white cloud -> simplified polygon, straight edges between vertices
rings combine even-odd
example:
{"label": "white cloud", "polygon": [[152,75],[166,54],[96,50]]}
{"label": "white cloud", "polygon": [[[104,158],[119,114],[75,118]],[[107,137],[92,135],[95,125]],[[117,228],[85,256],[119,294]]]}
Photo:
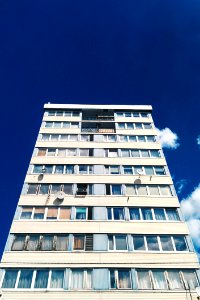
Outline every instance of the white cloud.
{"label": "white cloud", "polygon": [[178,148],[180,144],[178,143],[178,139],[179,139],[177,134],[173,132],[168,128],[165,128],[161,130],[159,129],[155,129],[157,130],[158,138],[161,143],[162,147],[167,148],[174,149]]}
{"label": "white cloud", "polygon": [[189,182],[185,179],[182,179],[176,182],[176,189],[178,194],[180,194],[183,190],[187,184]]}
{"label": "white cloud", "polygon": [[200,134],[197,138],[197,144],[200,145]]}
{"label": "white cloud", "polygon": [[187,198],[182,200],[181,203],[181,205],[182,211],[188,224],[190,231],[192,237],[195,245],[196,245],[196,247],[200,248],[200,185],[195,188],[195,189]]}

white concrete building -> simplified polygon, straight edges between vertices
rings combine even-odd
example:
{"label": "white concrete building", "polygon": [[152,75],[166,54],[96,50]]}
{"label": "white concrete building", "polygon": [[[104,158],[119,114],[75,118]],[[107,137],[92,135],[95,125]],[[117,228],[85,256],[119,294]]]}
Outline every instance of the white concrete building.
{"label": "white concrete building", "polygon": [[137,299],[197,299],[196,288],[199,284],[199,265],[187,228],[180,210],[179,203],[161,146],[156,137],[156,132],[151,114],[152,106],[96,105],[80,105],[46,104],[43,120],[14,218],[1,262],[0,283],[2,299],[30,299],[57,300],[70,299],[120,300]]}

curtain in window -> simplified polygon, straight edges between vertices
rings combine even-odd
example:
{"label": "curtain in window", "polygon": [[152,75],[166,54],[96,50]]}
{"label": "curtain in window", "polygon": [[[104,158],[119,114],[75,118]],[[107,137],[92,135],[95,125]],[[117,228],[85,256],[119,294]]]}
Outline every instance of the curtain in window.
{"label": "curtain in window", "polygon": [[184,279],[186,284],[186,288],[191,289],[195,289],[198,285],[197,279],[196,275],[194,271],[186,270],[188,271],[184,271],[183,274]]}
{"label": "curtain in window", "polygon": [[83,289],[83,283],[84,271],[80,270],[72,270],[71,277],[71,289],[75,289],[80,290],[78,289]]}
{"label": "curtain in window", "polygon": [[53,250],[53,239],[54,237],[50,235],[44,235],[42,239],[41,248],[42,251],[49,251]]}
{"label": "curtain in window", "polygon": [[74,166],[72,165],[67,165],[66,168],[66,174],[73,174],[74,172]]}
{"label": "curtain in window", "polygon": [[74,250],[84,250],[84,248],[85,236],[83,235],[74,235]]}
{"label": "curtain in window", "polygon": [[163,271],[155,270],[151,271],[153,272],[154,284],[154,288],[157,289],[166,289],[164,290],[168,289],[168,288],[165,277]]}
{"label": "curtain in window", "polygon": [[56,250],[59,251],[66,251],[68,250],[69,238],[67,235],[65,236],[57,236],[56,243]]}
{"label": "curtain in window", "polygon": [[168,271],[168,274],[170,286],[171,289],[182,289],[183,287],[180,277],[180,275],[178,271]]}
{"label": "curtain in window", "polygon": [[92,270],[87,270],[87,275],[85,284],[84,288],[89,289],[93,288],[92,287]]}
{"label": "curtain in window", "polygon": [[33,218],[36,219],[43,219],[44,218],[45,208],[41,207],[43,208],[35,208],[34,214]]}
{"label": "curtain in window", "polygon": [[70,212],[71,212],[70,208],[62,208],[61,206],[60,210],[60,214],[59,219],[63,219],[70,220]]}
{"label": "curtain in window", "polygon": [[48,208],[47,217],[47,219],[57,219],[58,209],[59,208]]}
{"label": "curtain in window", "polygon": [[18,284],[18,288],[30,288],[31,286],[32,279],[33,273],[33,271],[31,270],[23,270],[25,269],[21,270],[20,276]]}
{"label": "curtain in window", "polygon": [[131,275],[132,289],[134,289],[134,290],[138,288],[137,279],[137,274],[135,269],[131,269]]}
{"label": "curtain in window", "polygon": [[92,283],[93,289],[98,290],[108,290],[109,288],[109,273],[108,269],[106,269],[100,268],[102,269],[94,268],[92,272]]}
{"label": "curtain in window", "polygon": [[121,289],[130,289],[131,287],[130,275],[130,271],[122,270],[118,270],[118,288]]}
{"label": "curtain in window", "polygon": [[38,249],[39,245],[39,235],[32,235],[34,236],[30,236],[28,240],[26,250],[31,251],[36,251]]}
{"label": "curtain in window", "polygon": [[86,218],[86,208],[82,207],[77,207],[76,210],[76,219],[85,220]]}
{"label": "curtain in window", "polygon": [[37,270],[36,278],[35,281],[34,288],[47,288],[48,279],[49,271],[47,270]]}
{"label": "curtain in window", "polygon": [[108,238],[107,234],[94,234],[93,237],[93,250],[96,251],[107,251],[108,249]]}
{"label": "curtain in window", "polygon": [[24,245],[26,236],[16,236],[13,243],[12,247],[12,251],[22,251],[24,249]]}
{"label": "curtain in window", "polygon": [[165,219],[164,209],[160,208],[154,208],[155,219],[158,220],[165,220],[166,218]]}
{"label": "curtain in window", "polygon": [[64,270],[52,270],[51,279],[50,288],[56,289],[59,288],[63,288],[64,274]]}
{"label": "curtain in window", "polygon": [[150,280],[149,273],[148,271],[137,271],[138,283],[138,288],[141,289],[150,289],[152,288]]}
{"label": "curtain in window", "polygon": [[18,270],[7,270],[5,274],[4,279],[2,284],[2,288],[14,288],[15,286],[16,281],[18,272]]}

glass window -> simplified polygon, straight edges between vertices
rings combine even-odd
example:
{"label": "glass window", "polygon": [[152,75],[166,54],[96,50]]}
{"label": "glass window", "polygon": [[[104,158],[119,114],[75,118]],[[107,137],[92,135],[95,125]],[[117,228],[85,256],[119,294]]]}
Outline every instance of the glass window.
{"label": "glass window", "polygon": [[129,195],[136,195],[136,192],[135,185],[126,185],[126,194]]}
{"label": "glass window", "polygon": [[68,148],[70,149],[65,149],[67,150],[67,154],[65,155],[70,156],[75,156],[76,154],[76,149],[72,148]]}
{"label": "glass window", "polygon": [[139,150],[131,150],[131,156],[134,157],[140,157],[140,155]]}
{"label": "glass window", "polygon": [[88,174],[88,166],[86,165],[79,165],[79,174]]}
{"label": "glass window", "polygon": [[150,150],[151,154],[151,157],[156,157],[154,158],[160,157],[160,155],[159,150]]}
{"label": "glass window", "polygon": [[48,114],[48,116],[55,116],[55,111],[49,111]]}
{"label": "glass window", "polygon": [[63,174],[64,172],[64,165],[56,165],[55,168],[55,174]]}
{"label": "glass window", "polygon": [[46,165],[45,168],[45,173],[50,174],[52,174],[53,170],[53,165]]}
{"label": "glass window", "polygon": [[34,212],[33,219],[44,219],[45,209],[44,207],[38,207],[36,208],[35,208]]}
{"label": "glass window", "polygon": [[70,111],[65,111],[64,114],[66,116],[71,117],[71,113],[73,112]]}
{"label": "glass window", "polygon": [[79,128],[79,123],[77,122],[72,122],[71,124],[71,128]]}
{"label": "glass window", "polygon": [[12,246],[11,250],[14,251],[20,251],[24,250],[24,246],[26,237],[25,235],[18,235],[20,236],[15,236],[14,241],[12,245]]}
{"label": "glass window", "polygon": [[175,209],[171,208],[167,209],[167,208],[165,209],[168,219],[168,220],[175,221],[179,221],[180,219],[178,213],[179,212]]}
{"label": "glass window", "polygon": [[31,288],[32,277],[33,275],[33,271],[28,269],[23,269],[22,271],[21,269],[20,276],[18,284],[18,288]]}
{"label": "glass window", "polygon": [[57,236],[56,243],[56,251],[68,251],[69,238],[66,234],[66,236],[62,235],[58,235],[60,236]]}
{"label": "glass window", "polygon": [[145,247],[144,236],[140,235],[133,235],[132,238],[133,236],[133,240],[134,250],[139,251],[143,250],[142,251],[146,250]]}
{"label": "glass window", "polygon": [[83,235],[74,235],[74,250],[84,250],[85,238],[85,236]]}
{"label": "glass window", "polygon": [[184,280],[185,280],[187,290],[188,289],[195,289],[198,285],[198,283],[196,275],[194,271],[188,270],[187,271],[183,271]]}
{"label": "glass window", "polygon": [[72,114],[73,117],[79,117],[80,116],[80,112],[78,111],[73,111]]}
{"label": "glass window", "polygon": [[107,216],[108,220],[112,220],[112,212],[111,208],[107,208]]}
{"label": "glass window", "polygon": [[145,117],[144,118],[148,117],[148,113],[141,113],[141,117]]}
{"label": "glass window", "polygon": [[63,122],[63,128],[70,128],[70,122]]}
{"label": "glass window", "polygon": [[160,187],[161,195],[164,196],[172,196],[172,194],[169,186],[165,185],[161,185]]}
{"label": "glass window", "polygon": [[110,174],[119,174],[119,166],[110,166]]}
{"label": "glass window", "polygon": [[118,129],[125,129],[125,123],[118,123]]}
{"label": "glass window", "polygon": [[57,134],[52,134],[51,137],[51,141],[58,141],[59,137],[59,135]]}
{"label": "glass window", "polygon": [[63,111],[57,111],[56,114],[56,116],[63,116]]}
{"label": "glass window", "polygon": [[150,235],[152,236],[146,236],[147,246],[149,251],[159,251],[159,247],[158,243],[157,236]]}
{"label": "glass window", "polygon": [[141,152],[141,156],[147,158],[145,157],[150,157],[149,151],[147,150],[140,150]]}
{"label": "glass window", "polygon": [[133,129],[134,128],[134,124],[132,123],[126,123],[127,127],[127,129]]}
{"label": "glass window", "polygon": [[113,250],[114,250],[114,244],[113,239],[113,235],[108,235],[108,247],[110,251]]}
{"label": "glass window", "polygon": [[143,220],[153,220],[152,211],[150,208],[141,208],[142,216]]}
{"label": "glass window", "polygon": [[78,135],[69,135],[69,140],[72,141],[77,141],[78,139]]}
{"label": "glass window", "polygon": [[68,135],[64,134],[63,133],[60,137],[61,140],[67,141],[68,139]]}
{"label": "glass window", "polygon": [[152,129],[152,127],[151,123],[145,123],[143,124],[144,128],[145,129]]}
{"label": "glass window", "polygon": [[154,172],[153,167],[149,166],[145,166],[145,171],[146,175],[154,175]]}
{"label": "glass window", "polygon": [[46,154],[47,149],[43,149],[42,148],[38,149],[37,157],[38,156],[45,156]]}
{"label": "glass window", "polygon": [[145,185],[137,185],[137,189],[138,195],[147,195],[147,190]]}
{"label": "glass window", "polygon": [[123,166],[124,174],[128,175],[132,175],[133,173],[133,171],[132,166]]}
{"label": "glass window", "polygon": [[31,237],[30,235],[27,243],[26,250],[30,251],[34,251],[38,250],[39,246],[39,242],[40,238],[39,235],[31,235]]}
{"label": "glass window", "polygon": [[41,248],[42,251],[49,251],[53,250],[53,242],[54,236],[50,235],[44,235],[42,239]]}
{"label": "glass window", "polygon": [[124,157],[130,157],[130,153],[129,150],[123,149],[121,151],[121,156]]}
{"label": "glass window", "polygon": [[24,207],[23,206],[22,211],[20,218],[23,219],[31,219],[32,213],[32,207]]}
{"label": "glass window", "polygon": [[183,289],[183,286],[181,281],[179,272],[177,271],[168,271],[168,276],[171,290],[172,289]]}
{"label": "glass window", "polygon": [[35,281],[34,288],[47,288],[48,279],[49,271],[47,270],[37,270],[36,277]]}
{"label": "glass window", "polygon": [[129,136],[129,141],[132,142],[137,142],[136,136]]}
{"label": "glass window", "polygon": [[138,141],[141,142],[146,142],[145,137],[146,136],[138,136]]}
{"label": "glass window", "polygon": [[46,128],[52,128],[53,126],[53,122],[46,122],[45,125]]}
{"label": "glass window", "polygon": [[42,170],[43,166],[41,165],[35,165],[33,169],[33,173],[37,174],[41,174],[42,172]]}
{"label": "glass window", "polygon": [[139,113],[137,112],[133,112],[133,117],[140,117]]}
{"label": "glass window", "polygon": [[127,142],[128,140],[128,136],[122,135],[119,136],[121,142]]}
{"label": "glass window", "polygon": [[164,209],[162,208],[154,208],[154,213],[156,221],[157,220],[166,220],[165,214],[164,213]]}
{"label": "glass window", "polygon": [[50,137],[50,134],[42,134],[42,141],[48,141]]}
{"label": "glass window", "polygon": [[170,236],[160,236],[161,246],[162,244],[162,250],[165,251],[174,251],[172,241]]}
{"label": "glass window", "polygon": [[54,122],[54,128],[61,128],[62,123],[60,122]]}
{"label": "glass window", "polygon": [[126,112],[124,113],[125,117],[131,117],[132,116],[131,112]]}
{"label": "glass window", "polygon": [[159,195],[159,191],[158,186],[154,185],[149,185],[149,191],[150,195]]}
{"label": "glass window", "polygon": [[56,289],[59,288],[59,289],[63,288],[64,278],[64,270],[52,270],[51,277],[50,288]]}
{"label": "glass window", "polygon": [[107,136],[108,142],[115,142],[116,140],[116,136],[114,135],[109,135]]}
{"label": "glass window", "polygon": [[135,123],[135,128],[138,129],[142,129],[142,123]]}
{"label": "glass window", "polygon": [[89,156],[89,149],[80,149],[80,156]]}
{"label": "glass window", "polygon": [[16,281],[18,272],[18,270],[6,270],[6,271],[2,285],[2,288],[15,288]]}
{"label": "glass window", "polygon": [[71,214],[71,209],[68,207],[61,207],[60,210],[60,214],[59,219],[65,219],[70,220]]}
{"label": "glass window", "polygon": [[115,238],[115,244],[116,250],[127,250],[126,236],[124,235],[116,235]]}
{"label": "glass window", "polygon": [[74,166],[72,165],[66,165],[65,172],[67,174],[74,174]]}
{"label": "glass window", "polygon": [[114,221],[115,220],[124,220],[124,209],[119,207],[117,208],[113,208]]}
{"label": "glass window", "polygon": [[90,140],[90,136],[88,135],[82,135],[80,137],[82,142],[83,141],[89,141]]}
{"label": "glass window", "polygon": [[83,284],[84,272],[81,270],[76,269],[72,269],[71,282],[71,288],[72,290],[76,290],[83,289]]}
{"label": "glass window", "polygon": [[69,194],[67,195],[72,195],[73,193],[73,188],[72,190],[73,185],[71,184],[64,184],[64,190],[63,188],[64,193]]}
{"label": "glass window", "polygon": [[66,156],[66,149],[58,149],[58,153],[57,156],[64,157]]}
{"label": "glass window", "polygon": [[44,194],[42,195],[47,194],[48,194],[49,190],[49,185],[47,184],[41,184],[40,187],[39,194]]}
{"label": "glass window", "polygon": [[121,185],[111,185],[112,195],[121,195],[122,194],[121,191]]}
{"label": "glass window", "polygon": [[117,112],[115,113],[117,117],[123,117],[124,116],[123,112]]}
{"label": "glass window", "polygon": [[118,270],[118,288],[121,289],[131,289],[130,273],[130,271],[124,270]]}
{"label": "glass window", "polygon": [[147,142],[155,142],[155,137],[153,136],[146,136],[147,140]]}
{"label": "glass window", "polygon": [[156,166],[154,167],[156,175],[166,175],[164,167],[160,166]]}
{"label": "glass window", "polygon": [[54,194],[55,194],[61,190],[61,184],[52,184],[51,193]]}
{"label": "glass window", "polygon": [[152,289],[151,281],[150,280],[149,273],[148,271],[144,271],[140,270],[142,271],[137,271],[138,283],[138,288],[143,290],[148,289]]}
{"label": "glass window", "polygon": [[48,148],[50,149],[46,149],[48,150],[47,155],[48,156],[55,156],[56,152],[56,149],[52,148]]}
{"label": "glass window", "polygon": [[50,220],[57,219],[58,212],[58,208],[54,207],[50,208],[48,208],[47,216],[47,220]]}
{"label": "glass window", "polygon": [[109,149],[108,156],[109,157],[118,157],[118,150],[116,149]]}
{"label": "glass window", "polygon": [[76,219],[79,220],[85,220],[86,218],[86,208],[82,207],[77,207],[76,210]]}
{"label": "glass window", "polygon": [[159,270],[153,270],[152,273],[153,273],[154,283],[154,288],[157,289],[161,289],[165,290],[168,289],[168,288],[165,277],[164,272]]}
{"label": "glass window", "polygon": [[140,217],[139,208],[129,208],[130,220],[140,220]]}
{"label": "glass window", "polygon": [[176,249],[176,251],[186,251],[188,250],[187,245],[185,239],[185,237],[183,236],[173,236],[174,241]]}

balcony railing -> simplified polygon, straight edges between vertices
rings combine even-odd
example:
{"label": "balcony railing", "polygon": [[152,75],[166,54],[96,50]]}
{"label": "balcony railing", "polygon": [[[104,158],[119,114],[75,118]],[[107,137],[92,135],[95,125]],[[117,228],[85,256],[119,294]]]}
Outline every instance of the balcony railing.
{"label": "balcony railing", "polygon": [[98,133],[115,133],[115,129],[105,128],[83,128],[82,127],[81,132],[85,132]]}
{"label": "balcony railing", "polygon": [[84,121],[87,120],[85,121],[90,120],[93,121],[91,120],[98,121],[96,120],[103,121],[114,121],[114,116],[98,116],[94,117],[83,117],[82,121],[83,120]]}

